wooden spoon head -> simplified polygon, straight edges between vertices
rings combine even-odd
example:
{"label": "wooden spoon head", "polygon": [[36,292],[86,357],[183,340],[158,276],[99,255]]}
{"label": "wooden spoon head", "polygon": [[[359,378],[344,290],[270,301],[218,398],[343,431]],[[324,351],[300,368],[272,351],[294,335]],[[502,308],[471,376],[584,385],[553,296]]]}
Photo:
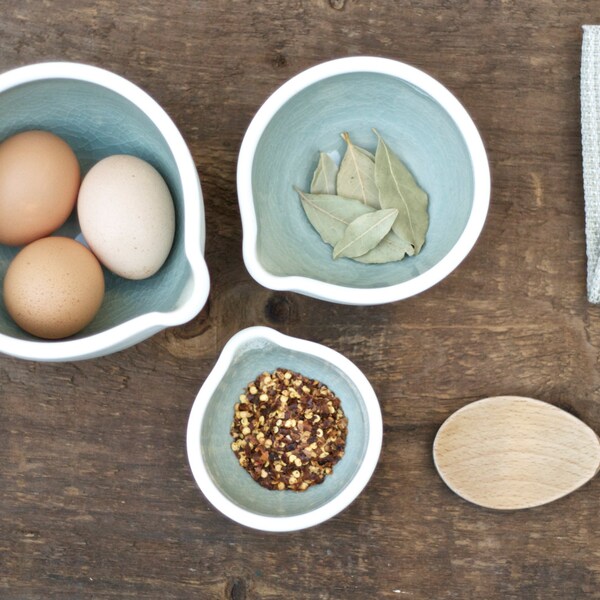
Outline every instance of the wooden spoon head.
{"label": "wooden spoon head", "polygon": [[501,396],[476,401],[457,411],[444,422],[437,433],[433,447],[434,462],[442,479],[456,494],[473,503],[493,509],[518,509],[538,506],[565,496],[590,480],[600,469],[600,439],[590,428],[574,416],[548,403],[529,398],[513,396]]}

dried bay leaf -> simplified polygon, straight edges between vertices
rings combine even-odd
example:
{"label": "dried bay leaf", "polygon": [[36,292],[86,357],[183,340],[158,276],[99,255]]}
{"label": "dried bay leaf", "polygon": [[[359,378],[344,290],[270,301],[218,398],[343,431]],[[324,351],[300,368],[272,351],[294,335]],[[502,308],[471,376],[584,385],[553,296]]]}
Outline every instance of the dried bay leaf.
{"label": "dried bay leaf", "polygon": [[398,209],[382,209],[358,217],[349,224],[344,232],[343,236],[334,248],[333,254],[333,258],[345,257],[354,258],[365,254],[371,250],[387,235],[398,215]]}
{"label": "dried bay leaf", "polygon": [[374,154],[363,148],[355,145],[354,148],[359,152],[363,154],[369,158],[374,162],[375,161],[375,157]]}
{"label": "dried bay leaf", "polygon": [[316,194],[306,193],[297,188],[295,188],[300,197],[302,205],[309,221],[325,242],[334,246],[341,240],[349,224],[357,218],[363,215],[375,212],[375,209],[356,200],[328,194]]}
{"label": "dried bay leaf", "polygon": [[337,195],[358,200],[376,209],[380,209],[379,192],[375,178],[375,162],[370,153],[353,144],[348,133],[341,133],[342,137],[348,145],[337,175]]}
{"label": "dried bay leaf", "polygon": [[419,186],[410,172],[400,160],[389,148],[377,131],[373,130],[378,138],[378,144],[375,156],[375,178],[379,192],[379,198],[382,208],[394,208],[400,211],[392,229],[401,239],[405,239],[414,246],[415,254],[418,254],[424,242],[429,223],[428,210],[428,197],[426,192]]}
{"label": "dried bay leaf", "polygon": [[399,237],[391,230],[375,247],[365,254],[354,258],[353,260],[363,263],[370,264],[380,264],[402,260],[406,255],[410,256],[414,255],[414,249],[412,245]]}
{"label": "dried bay leaf", "polygon": [[316,194],[325,194],[336,195],[336,178],[338,170],[338,166],[332,158],[327,154],[321,151],[318,165],[314,173],[310,189],[311,193]]}

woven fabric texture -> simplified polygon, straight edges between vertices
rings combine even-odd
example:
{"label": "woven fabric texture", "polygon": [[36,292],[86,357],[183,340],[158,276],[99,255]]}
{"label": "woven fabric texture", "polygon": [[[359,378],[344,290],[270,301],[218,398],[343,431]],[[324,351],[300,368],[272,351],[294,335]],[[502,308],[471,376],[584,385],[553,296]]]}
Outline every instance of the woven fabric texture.
{"label": "woven fabric texture", "polygon": [[583,27],[582,61],[581,66],[581,113],[583,169],[585,208],[585,223],[587,262],[587,286],[588,300],[593,303],[600,303],[600,26],[590,26]]}

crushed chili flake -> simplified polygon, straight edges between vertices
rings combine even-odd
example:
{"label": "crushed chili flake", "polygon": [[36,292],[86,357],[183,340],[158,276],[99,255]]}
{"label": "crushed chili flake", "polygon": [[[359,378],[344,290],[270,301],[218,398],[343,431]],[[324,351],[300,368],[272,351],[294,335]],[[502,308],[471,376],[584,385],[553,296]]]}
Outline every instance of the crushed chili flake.
{"label": "crushed chili flake", "polygon": [[348,421],[343,412],[340,399],[325,385],[298,373],[279,368],[272,373],[263,373],[249,384],[235,405],[231,433],[234,439],[231,446],[240,463],[257,482],[270,490],[284,490],[303,491],[315,484],[322,483],[326,476],[332,473],[333,467],[344,455]]}

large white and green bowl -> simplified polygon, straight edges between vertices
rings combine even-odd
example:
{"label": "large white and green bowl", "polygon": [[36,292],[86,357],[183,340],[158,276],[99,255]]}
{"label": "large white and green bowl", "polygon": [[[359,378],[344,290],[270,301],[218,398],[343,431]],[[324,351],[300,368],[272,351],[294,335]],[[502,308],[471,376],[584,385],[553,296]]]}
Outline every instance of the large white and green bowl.
{"label": "large white and green bowl", "polygon": [[[439,282],[457,267],[474,246],[485,222],[490,196],[490,172],[485,150],[479,133],[463,106],[444,86],[422,71],[394,60],[372,57],[352,57],[334,60],[312,67],[289,80],[271,95],[256,114],[247,131],[240,149],[237,174],[238,196],[243,226],[243,254],[246,267],[254,279],[269,289],[293,291],[333,302],[361,305],[372,305],[396,301],[419,293]],[[331,251],[308,222],[294,188],[308,190],[320,151],[342,155],[345,145],[339,134],[348,131],[355,143],[374,152],[377,143],[372,127],[379,131],[429,195],[430,225],[425,244],[419,255],[383,265],[362,264],[347,258],[333,260]]]}
{"label": "large white and green bowl", "polygon": [[[199,177],[192,157],[178,129],[166,113],[148,94],[126,79],[102,69],[82,64],[58,62],[34,64],[0,74],[0,141],[20,131],[38,129],[54,132],[70,144],[79,160],[83,175],[100,159],[113,154],[131,154],[150,162],[161,174],[169,186],[176,208],[176,230],[174,244],[166,263],[154,276],[142,281],[127,280],[105,271],[106,294],[99,313],[90,325],[73,337],[58,341],[46,341],[35,338],[20,329],[8,315],[1,297],[1,283],[9,263],[19,249],[0,244],[0,352],[28,359],[44,361],[63,361],[89,358],[115,352],[132,345],[167,327],[183,323],[193,318],[204,306],[209,293],[209,276],[203,256],[205,239],[204,209]],[[57,234],[75,238],[81,233],[74,213]]]}

